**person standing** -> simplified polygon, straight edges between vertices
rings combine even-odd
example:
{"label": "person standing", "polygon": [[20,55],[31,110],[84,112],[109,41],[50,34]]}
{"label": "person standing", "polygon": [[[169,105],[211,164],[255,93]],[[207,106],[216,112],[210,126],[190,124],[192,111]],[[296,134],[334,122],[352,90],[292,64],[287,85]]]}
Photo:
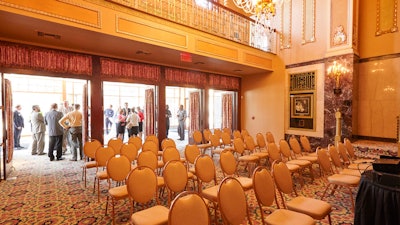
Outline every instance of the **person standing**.
{"label": "person standing", "polygon": [[127,125],[126,126],[126,127],[128,131],[128,136],[130,137],[134,135],[135,136],[139,135],[138,134],[139,128],[139,117],[134,107],[133,107],[130,114],[128,116],[126,120]]}
{"label": "person standing", "polygon": [[79,111],[80,107],[80,104],[75,104],[74,107],[74,111],[70,112],[65,115],[58,121],[61,126],[66,130],[68,131],[71,136],[71,148],[73,156],[70,160],[71,161],[77,161],[77,152],[79,147],[79,154],[81,161],[83,157],[82,138],[82,120],[83,116],[81,112]]}
{"label": "person standing", "polygon": [[185,138],[185,121],[187,117],[186,110],[184,110],[183,105],[180,105],[179,109],[177,113],[178,121],[178,135],[181,137],[177,140],[184,140]]}
{"label": "person standing", "polygon": [[21,113],[21,109],[22,109],[21,105],[16,105],[15,108],[16,109],[13,114],[14,140],[14,148],[20,149],[24,148],[24,147],[20,145],[20,141],[22,130],[24,127],[24,119]]}
{"label": "person standing", "polygon": [[[71,138],[69,133],[68,130],[63,130],[64,134],[63,132],[62,149],[63,154],[65,154],[67,150],[67,147],[70,147],[71,149]],[[71,106],[69,106],[69,102],[67,100],[63,100],[65,101],[61,104],[60,111],[61,112],[63,113],[63,116],[67,115],[68,113],[73,111],[73,107]]]}
{"label": "person standing", "polygon": [[124,140],[124,136],[126,125],[126,116],[124,114],[124,109],[120,109],[117,118],[116,126],[117,132],[117,138],[121,138],[119,139]]}
{"label": "person standing", "polygon": [[169,109],[169,105],[166,105],[166,136],[168,139],[168,135],[170,126],[170,118],[172,115],[170,110]]}
{"label": "person standing", "polygon": [[105,124],[106,130],[106,134],[109,134],[109,128],[113,127],[112,126],[112,121],[114,114],[114,110],[111,108],[113,107],[110,103],[109,108],[106,109],[104,113],[105,117]]}
{"label": "person standing", "polygon": [[56,159],[59,160],[63,160],[62,153],[63,128],[58,122],[63,116],[62,112],[58,111],[57,112],[58,106],[56,103],[53,103],[49,112],[46,113],[45,118],[45,123],[48,127],[49,141],[48,155],[51,161],[55,160],[54,159],[54,155],[53,152],[55,148],[56,150]]}
{"label": "person standing", "polygon": [[143,128],[144,114],[140,107],[138,105],[137,109],[137,113],[139,117],[139,131],[138,136],[141,137],[142,137]]}
{"label": "person standing", "polygon": [[45,142],[45,134],[46,128],[44,118],[39,106],[37,105],[33,105],[32,107],[31,122],[32,135],[33,139],[31,153],[33,155],[42,155],[47,154],[44,152]]}
{"label": "person standing", "polygon": [[125,102],[124,105],[123,111],[123,115],[126,117],[130,114],[131,110],[128,106],[128,102]]}

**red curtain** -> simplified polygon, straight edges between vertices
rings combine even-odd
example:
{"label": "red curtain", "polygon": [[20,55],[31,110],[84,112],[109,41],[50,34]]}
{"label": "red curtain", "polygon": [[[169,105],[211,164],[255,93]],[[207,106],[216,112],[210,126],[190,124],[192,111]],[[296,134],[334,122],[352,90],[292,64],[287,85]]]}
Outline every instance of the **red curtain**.
{"label": "red curtain", "polygon": [[155,82],[159,82],[160,78],[161,70],[159,66],[144,64],[127,61],[110,59],[105,58],[101,58],[100,62],[101,66],[101,77],[119,78],[130,79],[143,80]]}
{"label": "red curtain", "polygon": [[49,49],[5,42],[0,42],[0,66],[4,67],[45,71],[84,75],[92,76],[92,58],[91,56]]}
{"label": "red curtain", "polygon": [[232,129],[233,115],[233,95],[231,94],[223,94],[222,97],[222,127],[224,128],[228,128]]}
{"label": "red curtain", "polygon": [[88,115],[90,114],[88,111],[89,106],[88,105],[88,90],[87,85],[86,83],[83,87],[82,106],[82,108],[81,106],[83,116],[82,139],[84,144],[87,140],[88,142]]}
{"label": "red curtain", "polygon": [[190,92],[189,111],[189,115],[190,121],[188,133],[188,136],[191,137],[193,136],[193,132],[197,130],[200,130],[200,92],[192,92],[191,94]]}
{"label": "red curtain", "polygon": [[183,84],[194,85],[198,86],[203,87],[207,84],[207,75],[204,73],[179,69],[171,68],[166,68],[165,71],[165,80],[171,84]]}
{"label": "red curtain", "polygon": [[154,117],[155,112],[154,95],[154,89],[149,89],[145,90],[145,125],[144,127],[146,136],[152,135],[155,134],[155,124]]}
{"label": "red curtain", "polygon": [[238,91],[240,87],[240,78],[213,74],[209,74],[209,82],[208,82],[210,86],[216,89],[222,89],[233,90]]}
{"label": "red curtain", "polygon": [[6,110],[6,117],[8,122],[7,125],[7,141],[6,148],[7,146],[6,153],[6,163],[11,163],[12,159],[13,159],[14,143],[14,132],[13,113],[12,104],[13,106],[12,91],[11,83],[9,80],[5,79],[5,108],[10,110]]}

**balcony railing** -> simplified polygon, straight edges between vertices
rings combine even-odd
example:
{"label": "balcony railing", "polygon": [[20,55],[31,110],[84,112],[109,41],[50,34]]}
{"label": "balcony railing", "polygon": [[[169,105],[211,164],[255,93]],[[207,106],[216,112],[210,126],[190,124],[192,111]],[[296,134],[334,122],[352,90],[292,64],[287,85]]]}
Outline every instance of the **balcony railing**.
{"label": "balcony railing", "polygon": [[268,52],[276,53],[276,34],[266,27],[260,26],[256,26],[255,22],[249,18],[233,11],[215,2],[207,1],[202,5],[195,2],[195,0],[107,0],[115,3],[158,17],[205,32],[246,45]]}

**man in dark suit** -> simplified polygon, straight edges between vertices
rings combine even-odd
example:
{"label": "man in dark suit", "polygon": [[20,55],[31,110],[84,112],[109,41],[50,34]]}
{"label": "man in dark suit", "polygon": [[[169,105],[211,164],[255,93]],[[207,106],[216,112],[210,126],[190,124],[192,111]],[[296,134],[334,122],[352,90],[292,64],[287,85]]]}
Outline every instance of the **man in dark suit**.
{"label": "man in dark suit", "polygon": [[14,132],[14,147],[18,149],[20,149],[25,148],[20,145],[20,141],[22,130],[24,127],[24,119],[21,113],[21,109],[22,109],[21,105],[16,105],[15,107],[16,109],[13,114]]}

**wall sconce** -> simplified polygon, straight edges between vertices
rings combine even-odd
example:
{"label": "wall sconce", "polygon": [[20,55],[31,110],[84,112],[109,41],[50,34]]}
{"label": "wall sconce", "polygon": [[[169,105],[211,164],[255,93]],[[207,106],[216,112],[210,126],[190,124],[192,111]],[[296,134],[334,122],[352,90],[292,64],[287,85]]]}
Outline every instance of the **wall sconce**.
{"label": "wall sconce", "polygon": [[340,64],[335,61],[334,60],[333,65],[329,66],[327,70],[328,75],[333,76],[331,77],[335,78],[335,85],[334,92],[335,94],[339,94],[342,92],[340,86],[340,76],[346,73],[350,71],[349,70]]}

